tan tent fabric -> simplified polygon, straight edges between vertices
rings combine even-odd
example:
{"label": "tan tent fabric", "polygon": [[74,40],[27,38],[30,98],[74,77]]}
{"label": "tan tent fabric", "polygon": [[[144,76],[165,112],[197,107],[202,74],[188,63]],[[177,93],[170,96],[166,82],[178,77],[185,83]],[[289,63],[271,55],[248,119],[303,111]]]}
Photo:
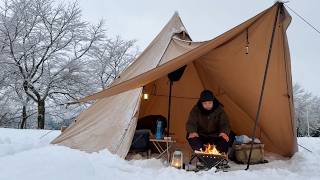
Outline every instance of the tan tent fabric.
{"label": "tan tent fabric", "polygon": [[[249,43],[249,54],[245,54],[246,31],[240,34],[227,43],[215,49],[194,62],[202,79],[209,89],[213,89],[220,100],[225,107],[228,114],[232,120],[232,129],[238,133],[251,134],[253,124],[257,110],[262,81],[266,64],[273,24],[274,13],[259,20],[248,29]],[[279,154],[293,154],[292,150],[296,146],[294,129],[292,125],[293,120],[292,115],[291,99],[287,96],[292,94],[288,89],[287,76],[285,67],[287,63],[284,58],[283,39],[283,29],[280,22],[276,32],[271,58],[269,73],[267,79],[264,99],[262,109],[259,129],[257,135],[267,146],[266,149]]]}
{"label": "tan tent fabric", "polygon": [[[83,112],[79,115],[74,123],[69,127],[58,137],[51,143],[65,145],[76,149],[80,149],[85,151],[92,152],[107,148],[111,152],[124,158],[128,152],[136,125],[137,119],[137,113],[140,103],[142,88],[138,88],[110,97],[103,98]],[[117,106],[120,101],[122,104]]]}
{"label": "tan tent fabric", "polygon": [[[117,80],[112,83],[112,85],[118,84],[134,77],[157,67],[163,56],[166,52],[167,48],[171,45],[172,37],[179,33],[185,32],[186,31],[184,25],[183,25],[179,16],[176,12],[171,19],[165,26],[157,36],[150,44],[141,54],[132,65],[127,68],[120,76]],[[177,51],[173,51],[174,55],[180,55],[182,54]]]}
{"label": "tan tent fabric", "polygon": [[[257,135],[265,144],[266,150],[285,156],[292,156],[297,149],[296,127],[294,122],[290,57],[286,34],[286,30],[292,19],[280,2],[236,27],[214,39],[204,42],[191,42],[180,19],[176,14],[169,22],[155,39],[135,62],[121,74],[119,78],[107,89],[82,99],[82,103],[89,100],[101,99],[77,118],[77,122],[72,125],[60,136],[53,142],[64,145],[88,151],[97,151],[106,147],[112,152],[124,157],[129,147],[134,130],[137,117],[141,117],[153,114],[163,114],[166,118],[168,109],[168,95],[169,87],[167,74],[185,65],[187,67],[180,81],[174,82],[172,102],[170,131],[174,133],[179,143],[186,144],[185,135],[185,122],[189,112],[203,89],[211,89],[223,105],[231,123],[232,129],[238,134],[244,134],[251,135],[258,106],[258,102],[261,90],[261,85],[266,64],[275,16],[278,16],[266,85],[261,114]],[[90,134],[94,134],[96,127],[102,135],[104,127],[107,132],[110,128],[108,124],[117,124],[117,130],[124,128],[121,134],[122,141],[119,140],[119,134],[104,136],[96,136],[94,140],[89,141]],[[125,103],[134,117],[122,117],[116,113]],[[143,91],[150,93],[152,97],[146,101],[139,99],[143,86]],[[115,151],[114,146],[121,147],[121,153]],[[103,112],[103,118],[96,117],[100,112]],[[248,54],[246,52],[247,40],[249,49]],[[277,8],[281,8],[277,15]],[[180,39],[183,35],[185,40]],[[101,124],[105,125],[102,129]],[[83,124],[79,123],[79,119]]]}

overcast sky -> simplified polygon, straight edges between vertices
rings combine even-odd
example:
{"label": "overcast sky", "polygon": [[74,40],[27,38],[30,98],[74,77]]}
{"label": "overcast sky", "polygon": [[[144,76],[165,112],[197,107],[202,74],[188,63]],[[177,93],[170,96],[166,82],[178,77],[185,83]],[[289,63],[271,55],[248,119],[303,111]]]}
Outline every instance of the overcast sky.
{"label": "overcast sky", "polygon": [[[103,18],[110,36],[120,35],[123,39],[137,39],[137,45],[141,51],[147,46],[172,16],[175,11],[178,11],[187,30],[194,41],[210,40],[253,16],[274,4],[275,0],[230,0],[228,1],[218,0],[127,0],[78,0],[81,8],[84,19],[92,23],[96,23]],[[299,83],[306,89],[316,95],[320,96],[320,35],[310,28],[305,23],[288,9],[293,18],[292,22],[288,30],[288,36],[291,55],[292,67],[293,81]],[[320,0],[290,0],[287,5],[302,15],[315,26],[320,29]]]}

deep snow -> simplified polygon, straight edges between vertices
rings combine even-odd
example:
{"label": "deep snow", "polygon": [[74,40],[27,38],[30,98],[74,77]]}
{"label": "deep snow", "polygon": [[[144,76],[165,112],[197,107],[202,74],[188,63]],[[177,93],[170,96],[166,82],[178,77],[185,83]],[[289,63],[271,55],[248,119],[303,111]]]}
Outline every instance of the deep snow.
{"label": "deep snow", "polygon": [[105,150],[98,153],[91,153],[91,154],[61,146],[51,145],[50,141],[59,135],[60,131],[32,130],[21,130],[0,128],[0,180],[16,180],[20,179],[27,180],[69,180],[73,179],[82,180],[92,180],[121,179],[125,180],[142,179],[164,180],[175,179],[182,179],[186,180],[193,179],[208,179],[212,180],[217,179],[221,180],[228,179],[257,179],[261,180],[268,179],[320,179],[320,138],[299,138],[298,143],[312,150],[313,154],[301,148],[290,160],[273,160],[269,163],[261,165],[252,165],[249,171],[244,171],[245,166],[231,164],[233,170],[229,172],[221,172],[215,173],[215,169],[194,173],[163,166],[159,160],[133,160],[129,161],[123,160]]}

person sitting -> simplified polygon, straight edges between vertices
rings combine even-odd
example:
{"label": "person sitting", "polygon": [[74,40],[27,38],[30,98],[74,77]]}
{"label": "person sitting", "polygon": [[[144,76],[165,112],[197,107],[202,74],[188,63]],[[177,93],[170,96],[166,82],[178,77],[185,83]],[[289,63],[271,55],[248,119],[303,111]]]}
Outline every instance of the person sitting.
{"label": "person sitting", "polygon": [[191,147],[194,151],[197,150],[204,149],[204,145],[208,144],[215,145],[217,149],[220,153],[228,153],[229,144],[228,143],[229,139],[230,127],[228,118],[222,106],[210,90],[205,90],[201,92],[200,97],[196,105],[192,109],[189,115],[188,119],[186,123],[187,139]]}

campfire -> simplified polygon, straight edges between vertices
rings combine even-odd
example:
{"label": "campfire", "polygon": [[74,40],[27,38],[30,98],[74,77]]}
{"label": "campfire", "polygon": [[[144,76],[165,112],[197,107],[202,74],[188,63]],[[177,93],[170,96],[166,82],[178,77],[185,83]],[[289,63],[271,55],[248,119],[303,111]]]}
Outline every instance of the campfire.
{"label": "campfire", "polygon": [[205,149],[203,151],[202,147],[200,150],[195,150],[194,152],[196,157],[200,158],[198,159],[205,163],[205,165],[209,168],[215,167],[216,166],[225,160],[226,160],[226,156],[224,153],[220,153],[216,148],[215,145],[207,144],[206,146],[205,144]]}
{"label": "campfire", "polygon": [[197,151],[196,149],[195,153],[201,154],[216,155],[223,155],[216,149],[215,145],[207,144],[206,146],[205,144],[205,149],[204,151],[201,147],[200,151]]}

